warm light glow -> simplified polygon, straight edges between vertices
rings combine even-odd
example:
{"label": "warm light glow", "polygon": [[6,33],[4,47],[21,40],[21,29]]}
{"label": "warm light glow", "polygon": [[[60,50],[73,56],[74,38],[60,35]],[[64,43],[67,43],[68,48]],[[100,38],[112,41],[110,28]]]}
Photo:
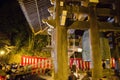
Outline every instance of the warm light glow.
{"label": "warm light glow", "polygon": [[64,5],[63,1],[60,1],[60,6],[63,6]]}
{"label": "warm light glow", "polygon": [[82,48],[78,48],[78,52],[82,52]]}
{"label": "warm light glow", "polygon": [[65,25],[66,18],[67,12],[68,11],[64,10],[62,12],[61,21],[61,25]]}
{"label": "warm light glow", "polygon": [[0,52],[1,55],[4,55],[5,53],[4,49],[3,51],[2,49]]}
{"label": "warm light glow", "polygon": [[67,15],[67,11],[65,10],[63,10],[62,15],[65,16]]}
{"label": "warm light glow", "polygon": [[98,3],[100,1],[98,0],[91,0],[88,2]]}

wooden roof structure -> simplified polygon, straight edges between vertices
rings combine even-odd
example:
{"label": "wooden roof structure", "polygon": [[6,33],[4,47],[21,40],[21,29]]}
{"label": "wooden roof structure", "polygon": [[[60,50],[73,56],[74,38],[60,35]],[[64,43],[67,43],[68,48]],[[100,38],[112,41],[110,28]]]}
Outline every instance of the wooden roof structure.
{"label": "wooden roof structure", "polygon": [[[19,0],[20,5],[25,16],[31,28],[34,33],[40,33],[42,32],[48,28],[48,26],[41,21],[44,19],[48,19],[49,15],[54,13],[54,8],[52,4],[50,3],[53,3],[54,5],[55,0]],[[97,17],[99,22],[98,23],[100,27],[100,30],[103,31],[120,31],[120,24],[119,26],[120,20],[120,5],[119,7],[120,1],[118,0],[99,0],[99,4],[98,2],[96,6],[97,12],[96,10]],[[84,14],[88,14],[89,12],[89,8],[85,6],[81,6],[85,3],[85,4],[89,4],[87,2],[90,0],[64,0],[65,4],[65,8],[66,8],[68,12],[78,13],[82,13],[83,15],[81,16],[84,16]],[[89,27],[89,23],[84,20],[88,17],[85,17],[81,20],[79,20],[73,23],[71,23],[70,19],[69,21],[70,16],[67,16],[67,18],[66,22],[69,29],[82,29],[80,30],[88,29]],[[54,26],[55,25],[54,20],[54,19],[52,20],[48,20],[48,22],[49,24]],[[79,5],[79,9],[78,7]],[[49,12],[48,10],[49,8]],[[116,21],[115,19],[116,17]]]}
{"label": "wooden roof structure", "polygon": [[47,9],[53,5],[51,4],[50,0],[19,0],[19,3],[24,14],[27,20],[32,31],[32,32],[36,34],[41,32],[45,30],[46,28],[47,30],[47,26],[42,22],[42,19],[47,19],[48,17],[49,15],[50,17],[50,14]]}

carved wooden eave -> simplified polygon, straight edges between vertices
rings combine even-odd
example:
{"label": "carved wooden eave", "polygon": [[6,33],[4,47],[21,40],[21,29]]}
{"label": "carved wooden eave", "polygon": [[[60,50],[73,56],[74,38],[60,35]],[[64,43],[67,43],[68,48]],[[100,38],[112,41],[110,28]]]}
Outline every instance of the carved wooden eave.
{"label": "carved wooden eave", "polygon": [[45,25],[42,21],[42,19],[47,19],[50,15],[49,11],[48,13],[48,8],[52,6],[50,0],[18,0],[21,8],[25,16],[27,21],[28,21],[30,27],[33,33],[36,34],[43,32],[46,28],[47,27],[46,24]]}

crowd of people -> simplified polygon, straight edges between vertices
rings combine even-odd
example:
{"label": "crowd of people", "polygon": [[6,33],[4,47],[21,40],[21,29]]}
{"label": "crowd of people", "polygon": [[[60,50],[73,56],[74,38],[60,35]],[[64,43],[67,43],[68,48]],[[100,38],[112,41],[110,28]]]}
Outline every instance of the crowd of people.
{"label": "crowd of people", "polygon": [[83,73],[78,72],[77,67],[76,69],[76,65],[73,65],[71,69],[70,70],[70,75],[68,76],[68,80],[91,80],[91,72],[88,70],[81,72]]}
{"label": "crowd of people", "polygon": [[[81,71],[83,72],[78,72],[78,71],[74,65],[73,67],[70,72],[71,72],[69,76],[68,75],[68,80],[92,80],[92,71],[91,70]],[[113,69],[112,69],[111,73],[109,70],[109,75],[103,74],[103,77],[98,80],[120,80],[120,72],[117,71],[119,70]],[[103,70],[107,70],[106,66],[103,62],[102,68],[103,66]]]}
{"label": "crowd of people", "polygon": [[[51,70],[46,68],[47,69],[40,69],[36,68],[38,69],[32,67],[32,65],[25,66],[21,66],[21,65],[16,63],[12,64],[2,64],[1,62],[0,67],[0,80],[2,79],[3,80],[45,80],[39,77],[41,76],[39,76],[40,74],[44,75],[48,75],[51,76]],[[34,78],[34,79],[31,78],[35,77]]]}
{"label": "crowd of people", "polygon": [[20,64],[13,63],[15,64],[2,64],[1,62],[0,67],[0,76],[8,80],[10,80],[10,76],[11,78],[12,74],[15,74],[16,72],[16,74],[23,71],[24,69],[24,67],[19,65]]}
{"label": "crowd of people", "polygon": [[[1,75],[4,79],[5,77],[5,80],[32,80],[32,77],[37,77],[36,78],[36,80],[38,79],[39,80],[39,78],[41,80],[45,80],[41,78],[41,79],[40,78],[38,74],[37,76],[38,72],[37,74],[27,73],[26,73],[27,71],[26,72],[25,67],[18,64],[0,64],[0,77]],[[92,74],[91,70],[88,70],[80,72],[77,70],[75,65],[71,68],[70,73],[68,77],[68,80],[92,80]],[[114,71],[112,75],[108,76],[105,75],[101,78],[98,80],[120,80],[120,75],[118,74],[120,74],[117,70],[113,69]],[[51,76],[51,70],[47,69],[46,70],[42,71],[44,70],[40,71],[45,74],[43,75],[47,75]],[[103,68],[105,71],[106,68],[104,64],[103,63]],[[33,69],[28,68],[29,66],[27,68],[27,70],[31,70]],[[22,75],[19,74],[23,72],[24,73],[26,74],[24,74],[20,74]],[[28,78],[30,78],[31,76],[31,79]]]}

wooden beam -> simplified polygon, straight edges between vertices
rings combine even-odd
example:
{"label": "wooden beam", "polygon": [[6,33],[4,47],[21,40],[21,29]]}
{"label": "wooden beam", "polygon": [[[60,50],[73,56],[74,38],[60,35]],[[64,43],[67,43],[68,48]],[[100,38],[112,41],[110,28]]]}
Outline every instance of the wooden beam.
{"label": "wooden beam", "polygon": [[97,12],[96,10],[98,16],[114,16],[114,11],[112,9],[104,8],[97,8]]}
{"label": "wooden beam", "polygon": [[[73,13],[77,13],[80,14],[78,13],[87,14],[89,13],[89,9],[87,7],[77,6],[66,6],[66,10],[69,12]],[[104,8],[97,8],[97,12],[96,10],[97,13],[95,13],[99,16],[114,16],[114,11],[112,9]]]}
{"label": "wooden beam", "polygon": [[120,26],[115,26],[114,24],[106,22],[98,22],[98,24],[100,31],[120,31]]}
{"label": "wooden beam", "polygon": [[[120,31],[120,27],[119,26],[115,26],[114,24],[106,22],[98,22],[99,30],[102,31]],[[84,30],[89,29],[89,22],[85,21],[75,21],[72,25],[67,28],[70,29],[77,29]]]}
{"label": "wooden beam", "polygon": [[89,29],[89,22],[85,21],[78,21],[74,22],[71,26],[67,27],[70,29],[77,29],[84,30]]}
{"label": "wooden beam", "polygon": [[[82,13],[82,14],[88,14],[89,12],[88,12],[89,11],[87,7],[83,7],[83,6],[69,6],[69,5],[66,5],[66,9],[68,11],[68,15],[69,15],[69,12],[71,14],[71,13],[78,13],[78,14],[81,14]],[[114,16],[114,11],[112,9],[108,9],[108,8],[97,8],[97,11],[96,12],[97,12],[96,14],[97,14],[97,16],[112,16],[113,17]],[[54,13],[54,7],[51,7],[48,9],[50,13],[51,12]],[[69,16],[66,16],[69,17]],[[61,10],[61,9],[60,9]],[[61,12],[61,11],[60,12]]]}
{"label": "wooden beam", "polygon": [[79,6],[73,6],[67,5],[65,6],[67,11],[69,12],[76,13],[83,13],[88,14],[88,10],[89,11],[87,7]]}

